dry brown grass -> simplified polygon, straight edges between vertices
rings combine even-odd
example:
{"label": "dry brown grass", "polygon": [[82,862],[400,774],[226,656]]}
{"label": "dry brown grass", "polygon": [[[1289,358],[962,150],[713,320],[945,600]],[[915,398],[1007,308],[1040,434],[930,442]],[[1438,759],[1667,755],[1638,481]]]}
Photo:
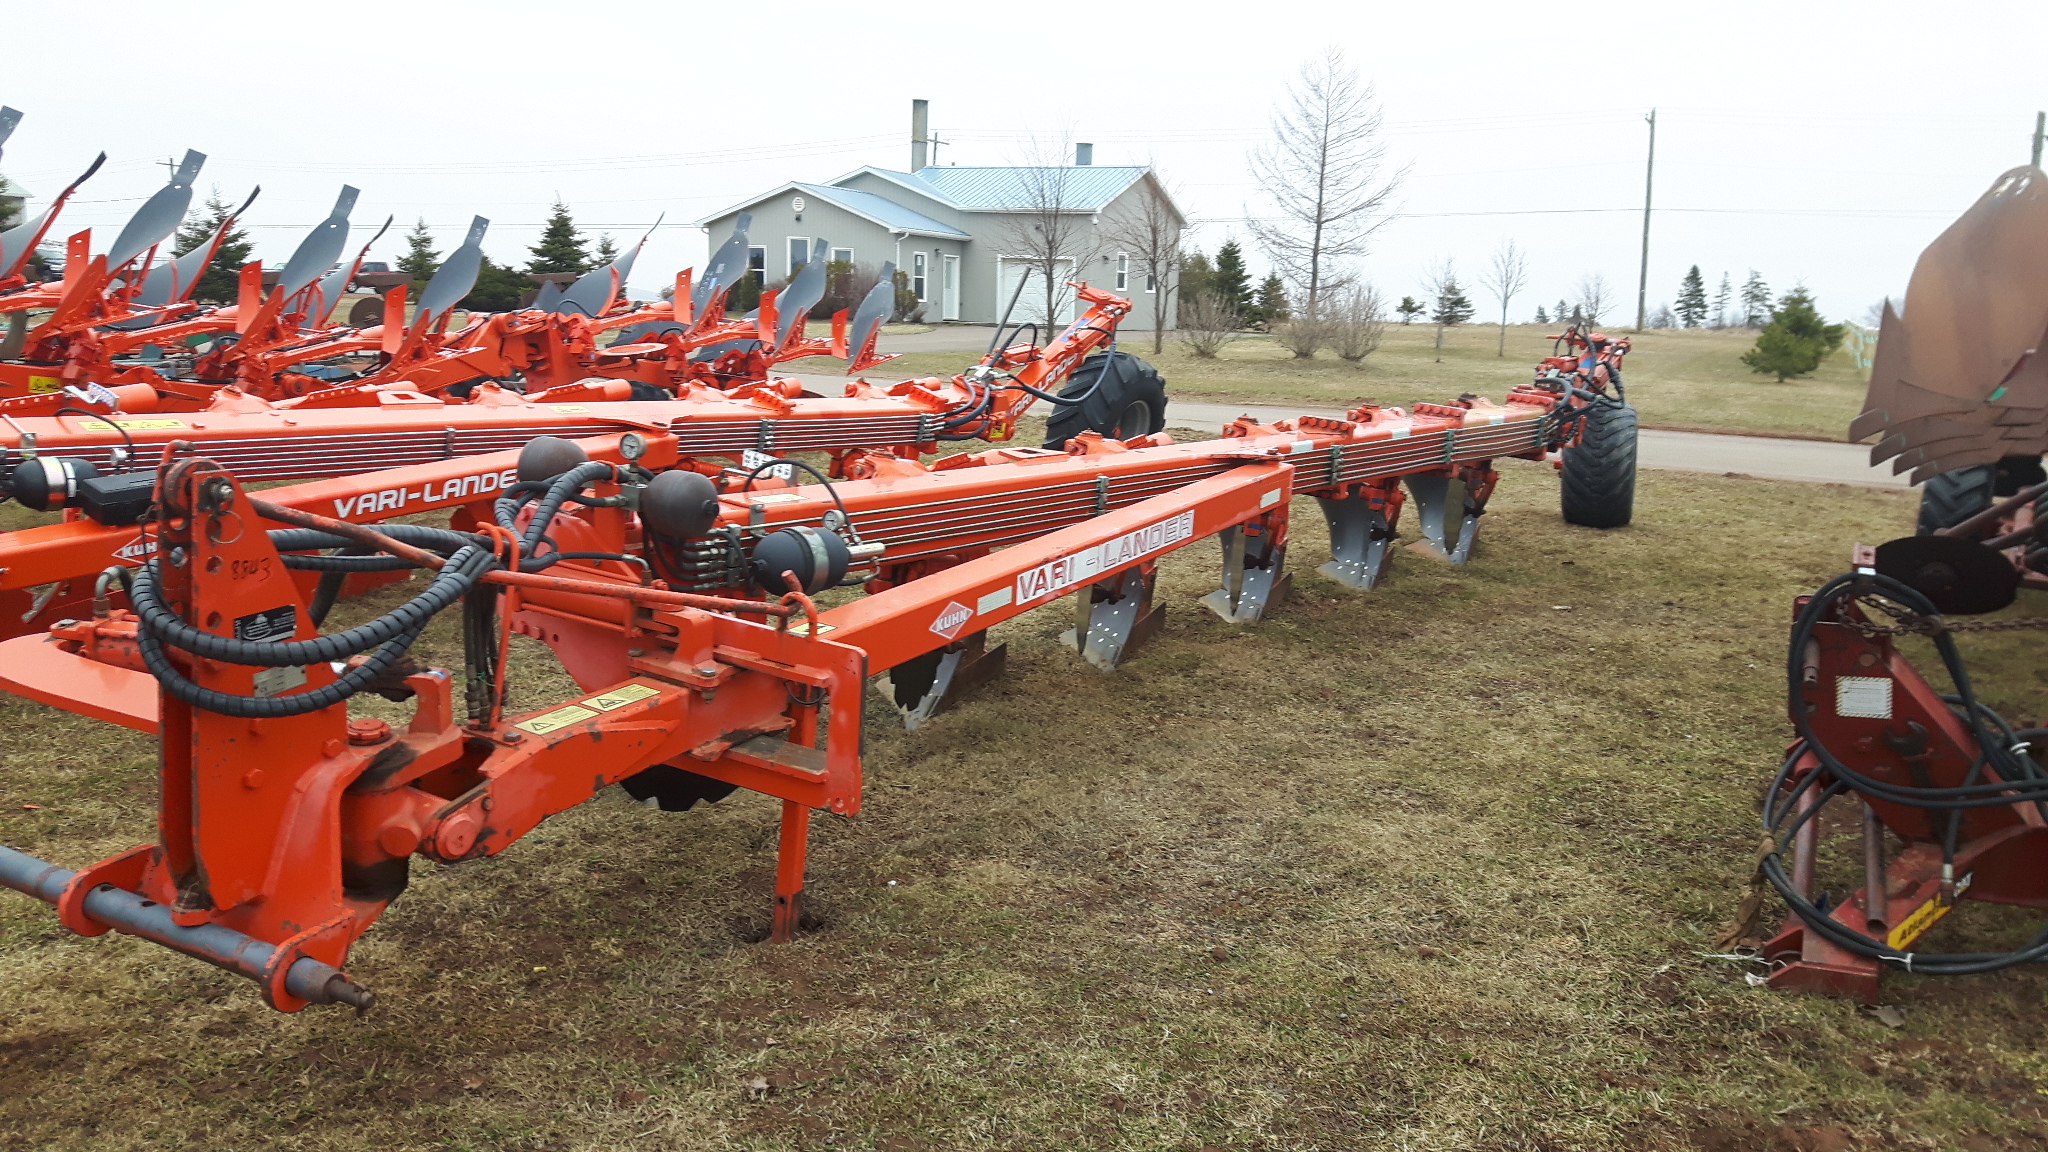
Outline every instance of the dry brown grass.
{"label": "dry brown grass", "polygon": [[[825,926],[786,948],[746,943],[768,917],[774,804],[747,794],[690,814],[653,813],[611,793],[553,820],[498,859],[443,869],[426,864],[350,965],[384,1000],[365,1021],[333,1009],[271,1015],[248,983],[125,937],[69,938],[43,905],[0,896],[0,1147],[380,1149],[1666,1149],[2035,1147],[2044,1136],[2042,974],[1891,982],[1908,1024],[1892,1032],[1843,1003],[1765,993],[1701,953],[1738,900],[1755,840],[1753,801],[1785,741],[1779,672],[1790,598],[1841,568],[1848,544],[1908,529],[1911,497],[1887,491],[1647,473],[1635,528],[1606,534],[1562,525],[1547,468],[1511,464],[1471,565],[1455,570],[1406,553],[1381,591],[1354,595],[1314,575],[1325,535],[1312,502],[1295,508],[1296,599],[1258,629],[1225,626],[1192,603],[1213,585],[1214,545],[1192,546],[1164,565],[1168,631],[1111,677],[1058,648],[1059,607],[1012,621],[1010,675],[916,734],[871,700],[866,812],[816,827],[810,897]],[[153,837],[153,748],[147,739],[11,699],[1,701],[0,839],[74,866]],[[1996,704],[2031,718],[2048,699],[2015,638],[1970,644]],[[519,691],[535,703],[570,691],[544,652],[523,650]]]}

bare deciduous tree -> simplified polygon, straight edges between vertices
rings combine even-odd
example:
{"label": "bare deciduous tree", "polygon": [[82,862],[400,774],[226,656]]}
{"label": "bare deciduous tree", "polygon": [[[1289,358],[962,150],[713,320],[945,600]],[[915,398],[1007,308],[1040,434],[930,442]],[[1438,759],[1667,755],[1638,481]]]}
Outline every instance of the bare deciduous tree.
{"label": "bare deciduous tree", "polygon": [[1242,319],[1227,299],[1215,291],[1203,290],[1186,299],[1181,307],[1179,335],[1195,357],[1206,359],[1216,358],[1223,347],[1239,338]]}
{"label": "bare deciduous tree", "polygon": [[1388,220],[1382,210],[1399,184],[1400,173],[1385,175],[1381,123],[1369,86],[1362,83],[1339,51],[1332,49],[1304,66],[1272,122],[1273,142],[1254,153],[1250,161],[1256,179],[1279,213],[1270,219],[1251,218],[1248,224],[1280,273],[1296,290],[1301,319],[1315,319],[1324,293],[1346,286],[1343,264],[1364,254],[1368,237]]}
{"label": "bare deciduous tree", "polygon": [[1183,221],[1173,204],[1171,194],[1153,175],[1147,178],[1138,192],[1136,213],[1113,222],[1107,231],[1111,243],[1130,257],[1133,273],[1144,278],[1151,288],[1155,355],[1162,350],[1165,320],[1175,312],[1172,297],[1179,289],[1177,273],[1184,254],[1182,244]]}
{"label": "bare deciduous tree", "polygon": [[1482,281],[1495,295],[1501,307],[1497,358],[1504,357],[1505,343],[1505,331],[1510,300],[1526,285],[1526,258],[1509,239],[1495,253]]}
{"label": "bare deciduous tree", "polygon": [[1603,275],[1595,273],[1582,278],[1577,289],[1577,299],[1574,306],[1575,313],[1587,327],[1596,326],[1602,314],[1613,302],[1610,289]]}
{"label": "bare deciduous tree", "polygon": [[1358,363],[1377,350],[1383,338],[1385,325],[1383,303],[1377,291],[1370,284],[1354,284],[1329,296],[1326,307],[1328,340],[1331,350],[1348,363]]}
{"label": "bare deciduous tree", "polygon": [[1101,239],[1091,213],[1081,206],[1075,179],[1076,169],[1067,162],[1067,146],[1064,141],[1050,149],[1033,145],[1028,154],[1033,163],[1018,166],[1017,202],[1009,206],[996,238],[1002,247],[1001,258],[1025,267],[1027,280],[1036,281],[1042,293],[1045,323],[1053,325],[1071,294],[1066,281],[1095,260],[1101,249]]}

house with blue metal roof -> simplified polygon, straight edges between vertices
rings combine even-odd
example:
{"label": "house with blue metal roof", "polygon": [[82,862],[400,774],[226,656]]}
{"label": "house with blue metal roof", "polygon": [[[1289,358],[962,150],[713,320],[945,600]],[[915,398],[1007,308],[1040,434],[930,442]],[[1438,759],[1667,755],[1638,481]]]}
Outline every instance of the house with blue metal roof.
{"label": "house with blue metal roof", "polygon": [[[905,274],[928,322],[996,323],[1015,300],[1012,322],[1046,322],[1047,300],[1033,270],[1056,258],[1062,279],[1083,282],[1133,299],[1132,330],[1153,326],[1153,296],[1163,288],[1119,238],[1151,206],[1163,205],[1177,233],[1186,220],[1149,166],[1094,166],[1091,145],[1078,144],[1072,165],[1053,167],[968,167],[927,165],[921,107],[914,115],[911,169],[903,172],[868,165],[824,183],[789,182],[698,221],[713,249],[726,239],[741,212],[751,214],[749,264],[759,283],[770,285],[786,280],[810,257],[815,239],[828,240],[831,260],[877,266],[889,261]],[[1073,293],[1062,289],[1053,304],[1054,323],[1070,323],[1077,310]],[[1051,213],[1060,217],[1058,242],[1031,241],[1032,230]],[[1173,327],[1173,308],[1167,307],[1164,326]]]}

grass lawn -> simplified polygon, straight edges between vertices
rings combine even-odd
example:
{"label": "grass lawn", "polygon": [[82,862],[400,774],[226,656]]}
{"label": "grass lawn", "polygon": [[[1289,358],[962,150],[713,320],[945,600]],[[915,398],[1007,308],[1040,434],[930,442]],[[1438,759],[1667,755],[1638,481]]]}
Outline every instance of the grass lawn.
{"label": "grass lawn", "polygon": [[[1169,395],[1195,400],[1342,409],[1368,398],[1390,405],[1445,400],[1468,390],[1498,399],[1507,389],[1530,378],[1535,362],[1551,352],[1544,328],[1532,325],[1508,327],[1505,358],[1497,355],[1499,328],[1478,324],[1447,330],[1439,363],[1433,325],[1389,325],[1383,347],[1359,366],[1323,354],[1313,361],[1297,361],[1268,338],[1246,339],[1226,347],[1218,360],[1196,360],[1170,334],[1163,353],[1153,354],[1149,335],[1130,330],[1125,348],[1157,363],[1168,380]],[[1624,381],[1645,427],[1842,441],[1862,402],[1868,374],[1857,371],[1846,353],[1837,353],[1811,377],[1782,383],[1751,373],[1738,358],[1754,344],[1755,332],[1739,330],[1657,330],[1631,336],[1634,347],[1624,364]],[[978,358],[965,352],[913,353],[874,370],[874,378],[957,373]],[[819,360],[794,362],[793,371],[843,372],[843,364]]]}
{"label": "grass lawn", "polygon": [[[1562,525],[1550,469],[1510,461],[1472,564],[1455,570],[1405,551],[1380,591],[1355,595],[1315,575],[1325,536],[1312,500],[1295,506],[1295,598],[1256,629],[1224,625],[1193,603],[1214,584],[1214,545],[1188,547],[1162,567],[1167,631],[1111,676],[1059,648],[1065,602],[1003,625],[1011,673],[915,734],[871,697],[865,813],[817,822],[809,898],[824,925],[786,948],[747,943],[769,916],[776,805],[750,793],[684,815],[648,811],[610,790],[489,861],[415,868],[413,887],[358,947],[350,969],[383,997],[366,1020],[335,1009],[269,1014],[249,983],[127,937],[71,938],[43,904],[0,893],[0,1147],[11,1149],[965,1149],[2019,1149],[2048,1140],[2048,975],[2037,970],[1953,980],[1890,976],[1906,1025],[1893,1031],[1846,1003],[1749,988],[1738,967],[1700,957],[1741,898],[1756,840],[1755,799],[1786,743],[1781,672],[1790,598],[1845,567],[1848,545],[1910,530],[1910,493],[1663,473],[1642,476],[1636,527],[1604,533]],[[0,840],[74,867],[154,837],[154,744],[147,737],[1,697]],[[2030,720],[2048,709],[2025,634],[1963,639],[1990,703]],[[514,668],[526,707],[574,692],[544,650],[525,645]],[[1926,947],[1953,950],[2011,919],[1973,905],[1939,925]],[[442,661],[458,649],[450,617],[424,643]],[[1655,357],[1635,373],[1655,395]],[[2015,613],[2048,612],[2027,592]]]}

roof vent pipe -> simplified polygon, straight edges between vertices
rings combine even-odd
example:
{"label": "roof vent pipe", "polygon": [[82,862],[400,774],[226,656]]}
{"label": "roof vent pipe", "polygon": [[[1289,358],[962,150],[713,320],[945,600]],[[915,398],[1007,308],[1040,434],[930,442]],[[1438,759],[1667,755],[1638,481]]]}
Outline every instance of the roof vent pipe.
{"label": "roof vent pipe", "polygon": [[1080,166],[1092,166],[1093,152],[1093,143],[1077,143],[1075,153],[1075,165]]}
{"label": "roof vent pipe", "polygon": [[912,135],[910,172],[920,172],[928,163],[928,100],[916,99],[912,101]]}

